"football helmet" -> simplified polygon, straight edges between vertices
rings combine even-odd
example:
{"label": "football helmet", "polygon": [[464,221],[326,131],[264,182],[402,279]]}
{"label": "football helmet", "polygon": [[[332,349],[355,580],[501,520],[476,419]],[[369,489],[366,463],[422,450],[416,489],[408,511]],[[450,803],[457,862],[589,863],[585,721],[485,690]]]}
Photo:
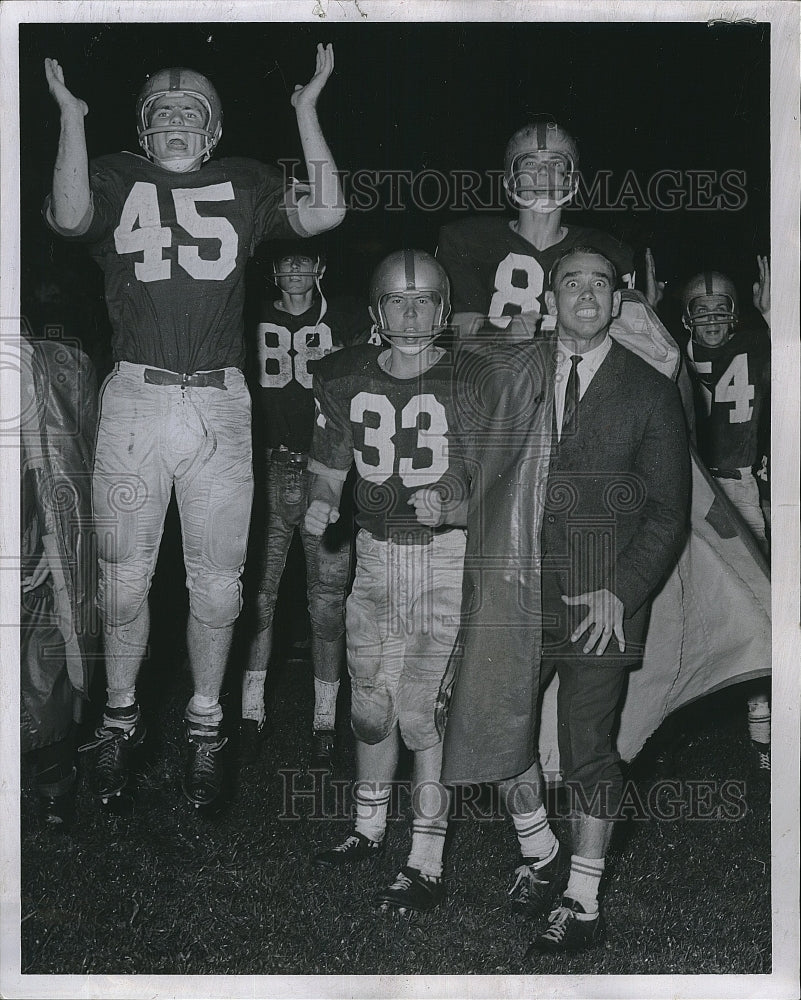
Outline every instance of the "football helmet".
{"label": "football helmet", "polygon": [[[282,274],[293,273],[291,274],[313,277],[315,286],[320,298],[321,309],[317,320],[317,325],[321,322],[327,311],[327,303],[321,287],[321,281],[326,269],[326,263],[325,254],[314,248],[308,248],[301,243],[279,244],[274,253],[272,265],[273,269],[273,279],[277,287],[283,291],[279,281]],[[287,268],[288,262],[297,257],[308,259],[313,262],[311,266],[304,269],[295,269],[289,272]],[[284,263],[284,271],[280,268]]]}
{"label": "football helmet", "polygon": [[[212,83],[202,74],[194,70],[182,67],[174,67],[160,70],[147,79],[138,97],[136,107],[136,117],[139,142],[149,159],[156,160],[150,141],[152,135],[169,131],[178,131],[205,136],[205,146],[197,156],[191,158],[191,162],[198,160],[202,163],[209,159],[221,137],[223,116],[220,99]],[[169,125],[150,127],[149,118],[154,101],[168,94],[191,96],[199,101],[206,110],[206,120],[202,128],[184,125],[178,130]],[[176,169],[174,160],[171,169]]]}
{"label": "football helmet", "polygon": [[[450,283],[445,271],[436,259],[425,251],[406,249],[391,253],[378,264],[371,278],[369,294],[370,313],[374,322],[373,333],[391,343],[397,338],[402,340],[415,335],[419,341],[413,353],[419,353],[437,339],[447,328],[447,319],[451,311],[450,294]],[[387,297],[393,294],[407,295],[415,292],[432,294],[437,300],[437,309],[431,330],[417,334],[406,331],[394,331],[389,328],[384,306]]]}
{"label": "football helmet", "polygon": [[[506,147],[504,161],[504,182],[508,197],[519,208],[526,208],[542,213],[549,213],[571,200],[578,186],[578,167],[579,155],[577,142],[565,129],[554,122],[543,119],[524,126],[513,134]],[[531,173],[525,170],[524,163],[527,158],[536,158],[545,151],[558,155],[564,160],[563,177],[556,186],[544,196],[531,188]]]}
{"label": "football helmet", "polygon": [[739,317],[737,293],[733,282],[724,274],[714,271],[705,271],[695,276],[687,282],[682,292],[682,322],[694,341],[704,343],[707,336],[713,333],[715,327],[729,327],[719,344],[710,342],[705,345],[709,347],[719,346],[729,340]]}

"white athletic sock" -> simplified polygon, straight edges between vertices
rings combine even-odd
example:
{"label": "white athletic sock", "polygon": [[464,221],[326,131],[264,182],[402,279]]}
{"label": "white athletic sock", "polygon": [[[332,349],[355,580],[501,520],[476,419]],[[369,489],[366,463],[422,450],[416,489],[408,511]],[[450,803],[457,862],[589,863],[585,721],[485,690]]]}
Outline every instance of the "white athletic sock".
{"label": "white athletic sock", "polygon": [[587,858],[572,854],[569,881],[563,894],[579,902],[588,914],[596,913],[598,909],[598,896],[599,884],[605,868],[605,859]]}
{"label": "white athletic sock", "polygon": [[320,679],[315,676],[314,680],[315,700],[313,726],[314,730],[335,730],[336,709],[337,697],[340,685],[340,681],[328,682]]}
{"label": "white athletic sock", "polygon": [[542,805],[535,812],[512,814],[512,818],[520,846],[522,857],[526,859],[534,859],[543,864],[552,859],[558,848],[558,842],[549,826],[545,807]]}
{"label": "white athletic sock", "polygon": [[125,709],[136,705],[135,687],[118,689],[107,688],[107,694],[106,707],[112,709]]}
{"label": "white athletic sock", "polygon": [[447,824],[447,819],[438,820],[422,819],[414,818],[412,826],[412,843],[411,850],[407,863],[408,867],[419,870],[421,874],[430,878],[441,878],[443,869],[443,855]]}
{"label": "white athletic sock", "polygon": [[187,706],[185,712],[185,717],[190,733],[194,735],[210,735],[218,730],[223,717],[223,712],[218,699],[194,694]]}
{"label": "white athletic sock", "polygon": [[246,670],[243,675],[242,686],[242,718],[256,721],[260,725],[264,723],[266,717],[265,700],[264,694],[267,670],[260,671]]}
{"label": "white athletic sock", "polygon": [[761,694],[749,699],[748,704],[748,729],[751,740],[764,744],[771,744],[771,708],[766,694]]}
{"label": "white athletic sock", "polygon": [[372,841],[381,841],[385,834],[390,796],[390,786],[382,782],[374,782],[360,781],[355,784],[353,793],[356,810],[355,830]]}

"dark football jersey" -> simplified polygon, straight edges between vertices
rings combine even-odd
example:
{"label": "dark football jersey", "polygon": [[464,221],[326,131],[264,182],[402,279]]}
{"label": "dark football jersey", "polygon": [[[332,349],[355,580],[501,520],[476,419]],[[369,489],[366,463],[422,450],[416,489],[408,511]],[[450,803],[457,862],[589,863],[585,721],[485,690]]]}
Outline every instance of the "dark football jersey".
{"label": "dark football jersey", "polygon": [[417,489],[439,485],[450,500],[457,496],[464,480],[456,447],[452,357],[448,351],[428,371],[412,379],[398,379],[383,371],[377,361],[387,348],[369,344],[345,349],[319,362],[314,375],[314,391],[317,407],[311,456],[314,461],[330,469],[346,471],[355,463],[357,475],[355,493],[357,523],[380,539],[392,537],[405,541],[426,541],[433,530],[419,523],[408,500]]}
{"label": "dark football jersey", "polygon": [[299,316],[278,309],[273,301],[264,302],[260,311],[260,320],[255,329],[252,372],[256,415],[260,418],[265,446],[269,448],[287,447],[290,451],[308,452],[311,444],[314,421],[314,401],[312,389],[312,376],[316,361],[338,348],[366,341],[369,334],[369,323],[367,309],[360,304],[329,302],[323,320],[318,323],[320,300],[316,295],[311,307]]}
{"label": "dark football jersey", "polygon": [[561,242],[540,251],[511,228],[511,220],[507,217],[487,218],[471,218],[444,226],[440,231],[437,257],[450,277],[452,289],[452,305],[454,312],[476,312],[489,317],[513,316],[533,309],[545,313],[543,291],[548,289],[548,276],[551,268],[561,255],[573,246],[589,246],[596,248],[613,262],[621,278],[628,281],[633,272],[632,250],[611,236],[597,230],[576,226],[566,226],[567,232]]}
{"label": "dark football jersey", "polygon": [[695,342],[688,344],[689,366],[693,376],[696,400],[696,429],[699,451],[708,468],[739,469],[755,466],[760,462],[759,436],[763,410],[769,398],[770,380],[770,339],[763,331],[746,330],[737,332],[723,347],[710,350]]}
{"label": "dark football jersey", "polygon": [[285,185],[280,171],[252,160],[237,158],[212,160],[194,172],[178,173],[165,170],[139,155],[120,153],[94,159],[89,170],[94,213],[88,232],[72,238],[88,244],[91,254],[104,271],[106,300],[113,332],[112,353],[115,361],[124,360],[187,373],[244,365],[244,270],[257,245],[267,237],[283,238],[297,235],[289,219],[297,215],[284,207]]}

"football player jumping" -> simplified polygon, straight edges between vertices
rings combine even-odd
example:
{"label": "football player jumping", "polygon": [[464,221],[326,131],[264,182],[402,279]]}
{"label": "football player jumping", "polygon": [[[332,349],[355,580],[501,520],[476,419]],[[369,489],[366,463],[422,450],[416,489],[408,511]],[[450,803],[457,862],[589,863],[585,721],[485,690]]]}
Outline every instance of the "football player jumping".
{"label": "football player jumping", "polygon": [[[757,481],[754,472],[761,460],[760,431],[769,424],[770,362],[770,272],[767,257],[758,257],[759,279],[754,285],[754,304],[767,323],[767,330],[750,328],[740,323],[737,293],[733,282],[725,275],[715,271],[702,272],[689,280],[682,290],[682,322],[692,337],[687,345],[688,362],[694,385],[697,445],[703,461],[738,511],[762,548],[767,548],[766,534]],[[763,772],[770,772],[771,711],[767,691],[760,691],[748,699],[748,726],[757,768]]]}
{"label": "football player jumping", "polygon": [[308,457],[314,424],[314,406],[311,369],[317,360],[347,344],[356,343],[366,326],[360,309],[359,316],[336,301],[327,303],[320,284],[326,267],[321,255],[297,242],[279,248],[273,263],[273,277],[279,291],[261,304],[255,335],[255,436],[266,456],[265,516],[260,539],[260,572],[256,602],[256,633],[251,642],[247,667],[243,676],[241,739],[247,757],[257,756],[266,719],[265,679],[273,644],[273,621],[279,588],[292,538],[298,527],[304,548],[312,640],[315,698],[312,734],[313,766],[329,769],[334,746],[335,712],[344,647],[344,604],[350,569],[351,532],[343,517],[342,530],[322,540],[306,531],[302,523],[309,503]]}
{"label": "football player jumping", "polygon": [[259,242],[268,237],[307,236],[335,227],[345,214],[334,161],[320,129],[315,105],[334,67],[333,48],[318,45],[315,76],[291,95],[309,176],[309,189],[299,195],[277,169],[245,158],[210,160],[222,134],[222,106],[216,90],[205,76],[186,68],[163,69],[147,79],[136,104],[136,125],[144,157],[123,151],[88,162],[83,122],[89,106],[66,87],[62,67],[53,59],[45,60],[46,79],[60,112],[61,129],[51,195],[44,206],[47,222],[61,236],[84,242],[104,272],[115,366],[103,389],[93,482],[93,504],[99,541],[101,611],[104,625],[108,701],[94,743],[93,789],[105,802],[128,784],[132,753],[146,733],[134,690],[149,634],[148,595],[159,549],[165,514],[173,487],[180,512],[190,609],[187,641],[194,693],[185,711],[187,744],[182,789],[191,803],[205,807],[218,798],[223,784],[220,692],[235,620],[241,608],[241,582],[252,495],[250,399],[244,379],[243,305],[245,264]]}
{"label": "football player jumping", "polygon": [[355,583],[346,605],[347,656],[352,688],[352,727],[356,738],[355,831],[338,845],[315,856],[317,866],[335,868],[378,856],[382,848],[393,777],[398,763],[401,738],[414,755],[412,791],[413,826],[411,854],[394,882],[375,896],[377,904],[426,911],[444,899],[442,860],[450,796],[440,782],[442,744],[434,721],[437,696],[458,628],[465,535],[444,512],[449,504],[457,508],[463,479],[456,450],[452,355],[434,343],[443,330],[450,311],[450,288],[443,268],[426,252],[406,250],[390,254],[376,269],[370,285],[370,312],[379,334],[390,346],[369,344],[340,352],[318,363],[313,382],[318,409],[309,468],[315,473],[305,529],[320,536],[337,519],[341,487],[351,464],[355,462],[357,523]]}
{"label": "football player jumping", "polygon": [[[462,338],[505,330],[508,337],[530,339],[545,308],[543,294],[547,287],[547,277],[556,260],[574,245],[593,246],[613,262],[624,283],[633,286],[633,257],[630,249],[609,235],[597,230],[563,223],[562,208],[574,197],[578,184],[579,149],[575,138],[562,126],[548,119],[537,119],[517,130],[507,144],[504,159],[504,184],[509,201],[517,211],[516,219],[500,216],[471,218],[446,225],[440,230],[437,256],[452,280],[454,305],[453,326],[458,326]],[[645,292],[651,306],[655,303],[659,291],[655,288]]]}

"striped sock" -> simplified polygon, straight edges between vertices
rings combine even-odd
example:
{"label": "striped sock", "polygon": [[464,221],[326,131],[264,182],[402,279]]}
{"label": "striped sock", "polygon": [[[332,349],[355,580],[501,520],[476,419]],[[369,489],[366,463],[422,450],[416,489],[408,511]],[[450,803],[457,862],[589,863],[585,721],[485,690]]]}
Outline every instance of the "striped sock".
{"label": "striped sock", "polygon": [[587,858],[572,854],[570,874],[568,884],[563,894],[579,902],[583,907],[586,913],[590,914],[598,912],[598,896],[599,884],[605,868],[605,859]]}
{"label": "striped sock", "polygon": [[356,811],[355,830],[370,840],[379,842],[383,839],[386,829],[388,808],[390,797],[390,786],[383,782],[358,781],[354,786],[353,793]]}
{"label": "striped sock", "polygon": [[123,707],[112,707],[108,705],[104,708],[103,725],[107,727],[121,730],[127,732],[134,728],[139,719],[140,715],[138,703],[134,703]]}
{"label": "striped sock", "polygon": [[437,820],[414,818],[412,826],[412,843],[411,852],[408,859],[407,866],[420,871],[422,875],[432,878],[441,878],[443,869],[443,855],[447,824],[447,819]]}
{"label": "striped sock", "polygon": [[195,694],[190,700],[185,711],[185,719],[190,735],[197,736],[210,736],[217,735],[223,716],[223,712],[218,700]]}
{"label": "striped sock", "polygon": [[511,814],[520,846],[521,854],[524,859],[537,859],[544,863],[552,859],[558,848],[558,842],[549,826],[545,806],[540,806],[535,812]]}

